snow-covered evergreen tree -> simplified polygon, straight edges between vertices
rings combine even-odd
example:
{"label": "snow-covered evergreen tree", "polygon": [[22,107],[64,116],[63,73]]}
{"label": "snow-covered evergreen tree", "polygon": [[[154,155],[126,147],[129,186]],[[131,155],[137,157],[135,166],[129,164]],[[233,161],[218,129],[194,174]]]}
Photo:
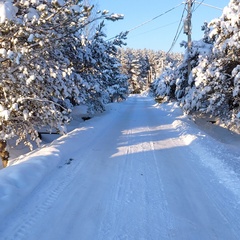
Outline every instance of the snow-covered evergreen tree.
{"label": "snow-covered evergreen tree", "polygon": [[[101,19],[117,20],[122,18],[122,15],[116,14],[109,14],[107,11],[99,12],[97,17],[93,19],[89,18],[93,7],[82,5],[82,1],[74,0],[65,1],[63,0],[55,0],[51,1],[43,0],[33,0],[25,1],[17,0],[13,2],[9,0],[0,4],[0,47],[0,93],[1,97],[0,106],[0,138],[5,140],[17,136],[19,137],[18,142],[22,140],[31,147],[30,139],[39,141],[37,131],[40,126],[48,126],[62,132],[64,123],[69,122],[69,114],[72,104],[77,104],[87,99],[92,92],[86,92],[86,96],[82,91],[83,89],[100,88],[101,82],[95,82],[92,80],[95,75],[86,77],[81,74],[84,70],[83,68],[88,67],[86,63],[80,64],[87,58],[97,60],[97,56],[93,56],[94,52],[97,48],[88,52],[88,49],[93,48],[90,42],[85,43],[86,38],[83,33],[87,25],[96,20]],[[102,74],[105,69],[101,68]],[[99,46],[103,43],[99,42]]]}
{"label": "snow-covered evergreen tree", "polygon": [[175,64],[169,63],[168,66],[166,66],[164,71],[162,73],[159,78],[158,78],[153,82],[151,87],[156,97],[156,98],[169,100],[170,99],[175,99],[176,81],[177,76],[176,75],[176,71],[177,65]]}
{"label": "snow-covered evergreen tree", "polygon": [[[230,120],[234,122],[238,121],[240,108],[239,105],[239,100],[240,93],[239,88],[240,84],[239,79],[240,62],[239,58],[240,48],[239,39],[240,41],[239,33],[240,27],[239,23],[240,5],[239,1],[232,0],[224,10],[222,16],[218,19],[213,20],[209,25],[210,29],[208,36],[209,41],[213,44],[212,51],[201,59],[198,66],[193,71],[193,81],[196,83],[190,95],[190,101],[188,101],[192,105],[190,109],[194,107],[204,112],[208,112],[214,115],[219,116],[226,121]],[[189,109],[189,106],[184,106],[188,109]]]}
{"label": "snow-covered evergreen tree", "polygon": [[119,52],[119,58],[121,62],[122,66],[122,72],[128,76],[129,87],[131,93],[139,93],[147,89],[152,82],[157,78],[158,78],[160,74],[169,62],[173,61],[177,61],[182,58],[180,54],[173,54],[167,57],[165,52],[161,51],[156,51],[144,49],[132,49],[129,48],[125,49],[121,49]]}
{"label": "snow-covered evergreen tree", "polygon": [[[197,41],[193,41],[192,45],[191,52],[185,54],[183,62],[176,68],[171,70],[167,69],[162,75],[154,84],[154,89],[157,95],[172,97],[174,92],[174,98],[180,101],[183,108],[187,113],[195,111],[199,111],[202,113],[209,113],[215,116],[219,116],[223,121],[229,125],[234,124],[240,125],[240,62],[239,58],[240,48],[240,37],[239,33],[240,27],[240,22],[239,18],[240,12],[240,2],[237,0],[231,0],[228,6],[225,7],[221,17],[210,22],[211,23],[203,25],[204,35],[203,40]],[[191,63],[192,69],[190,76],[187,76],[187,63],[189,59]]]}
{"label": "snow-covered evergreen tree", "polygon": [[105,41],[104,38],[106,37],[103,31],[104,23],[102,22],[96,30],[95,34],[92,38],[88,39],[86,38],[82,48],[80,50],[80,55],[82,59],[78,61],[78,65],[77,70],[81,77],[80,92],[82,102],[83,102],[89,106],[90,111],[94,112],[97,111],[102,111],[104,108],[104,104],[108,102],[113,98],[120,98],[125,99],[127,95],[128,91],[127,82],[126,78],[121,74],[120,70],[119,61],[117,58],[118,47],[120,47],[124,44],[123,41],[126,37],[126,34],[122,33],[115,37],[114,41]]}

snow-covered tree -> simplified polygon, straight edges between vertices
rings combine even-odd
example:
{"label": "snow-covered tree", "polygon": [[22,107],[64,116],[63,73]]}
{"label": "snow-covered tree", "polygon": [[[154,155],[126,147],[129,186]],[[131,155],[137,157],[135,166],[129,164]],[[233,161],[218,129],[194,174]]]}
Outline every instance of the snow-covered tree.
{"label": "snow-covered tree", "polygon": [[[190,52],[186,50],[183,58],[181,60],[181,57],[173,58],[170,56],[167,57],[169,63],[161,75],[153,84],[153,89],[156,94],[156,96],[168,99],[175,99],[183,103],[187,94],[188,94],[190,90],[194,85],[194,81],[191,74],[188,77],[188,63],[190,60],[191,68],[195,68],[202,61],[203,57],[208,56],[211,50],[212,45],[206,36],[207,32],[208,34],[208,29],[205,24],[203,28],[204,32],[204,38],[199,41],[193,41]],[[187,44],[184,40],[181,44],[181,46],[187,48]]]}
{"label": "snow-covered tree", "polygon": [[[64,131],[63,125],[69,121],[69,114],[72,104],[81,103],[82,98],[87,99],[81,92],[85,83],[91,87],[96,83],[88,82],[89,76],[84,79],[82,73],[81,62],[88,56],[86,45],[90,48],[89,43],[85,44],[85,37],[83,33],[87,25],[96,20],[101,19],[117,20],[122,18],[122,15],[116,14],[109,14],[107,11],[99,12],[97,18],[91,19],[90,17],[93,7],[82,5],[82,1],[74,0],[55,0],[51,1],[45,0],[34,0],[24,1],[20,0],[12,1],[0,2],[0,62],[1,66],[0,71],[0,139],[6,140],[15,136],[19,137],[18,142],[22,140],[31,147],[30,139],[39,141],[37,131],[39,127],[44,126],[55,128],[59,131]],[[82,67],[87,67],[84,63]],[[96,84],[93,88],[98,88]]]}
{"label": "snow-covered tree", "polygon": [[176,81],[176,73],[175,71],[177,67],[175,64],[169,63],[168,66],[166,66],[164,71],[162,73],[159,78],[158,78],[152,83],[151,87],[153,92],[156,97],[156,98],[169,100],[170,99],[175,99]]}
{"label": "snow-covered tree", "polygon": [[26,144],[31,144],[27,140],[29,136],[33,139],[37,139],[38,135],[36,130],[36,126],[47,125],[59,129],[64,122],[68,120],[67,115],[68,110],[62,103],[67,96],[72,94],[71,80],[72,76],[72,72],[70,62],[64,55],[62,50],[65,44],[62,40],[67,34],[71,35],[74,28],[74,24],[68,27],[70,19],[81,14],[71,9],[72,5],[61,2],[56,2],[50,3],[42,1],[16,1],[13,6],[17,10],[15,15],[10,19],[4,19],[0,26],[0,30],[1,40],[0,44],[1,58],[1,81],[0,86],[1,102],[0,106],[1,116],[0,120],[1,124],[1,139],[9,138],[15,135],[19,135],[19,140],[26,140]]}
{"label": "snow-covered tree", "polygon": [[[165,67],[170,62],[178,61],[179,57],[179,54],[171,54],[171,56],[166,56],[166,53],[162,51],[156,51],[144,49],[132,49],[128,48],[126,49],[122,49],[119,52],[119,58],[121,62],[122,66],[122,72],[128,76],[129,85],[131,93],[138,93],[147,89],[150,83],[158,77]],[[181,60],[181,54],[180,57]]]}
{"label": "snow-covered tree", "polygon": [[[185,54],[183,62],[169,73],[169,69],[154,83],[155,93],[165,96],[171,96],[174,89],[174,96],[181,104],[184,110],[188,113],[195,111],[199,111],[202,113],[209,113],[215,116],[219,116],[223,121],[229,125],[234,124],[240,126],[240,62],[239,58],[240,50],[240,37],[239,33],[240,27],[240,2],[237,0],[231,0],[228,6],[225,7],[221,17],[213,20],[210,23],[203,26],[204,36],[200,41],[193,41],[191,51]],[[192,70],[190,76],[187,76],[187,63],[190,59]]]}
{"label": "snow-covered tree", "polygon": [[223,119],[238,122],[240,109],[239,105],[240,89],[240,83],[239,79],[240,73],[240,62],[239,57],[240,49],[239,38],[240,22],[239,18],[240,10],[240,2],[238,1],[232,0],[226,8],[225,6],[222,16],[218,19],[213,20],[209,25],[210,28],[208,38],[213,44],[211,52],[203,57],[196,68],[193,69],[193,79],[195,85],[189,98],[192,106],[191,108],[196,107],[196,109],[200,109],[204,112],[208,112],[214,115],[220,116]]}
{"label": "snow-covered tree", "polygon": [[82,102],[83,102],[89,106],[90,111],[100,111],[104,109],[104,104],[111,101],[112,97],[120,98],[125,99],[128,91],[126,78],[121,74],[120,70],[119,61],[117,58],[118,47],[120,47],[124,44],[123,41],[126,37],[126,34],[122,33],[115,37],[114,41],[107,41],[103,39],[106,37],[103,31],[104,23],[102,22],[96,30],[95,34],[92,38],[84,40],[83,47],[80,51],[81,60],[78,61],[77,66],[77,70],[82,79],[80,86],[81,91],[80,93]]}

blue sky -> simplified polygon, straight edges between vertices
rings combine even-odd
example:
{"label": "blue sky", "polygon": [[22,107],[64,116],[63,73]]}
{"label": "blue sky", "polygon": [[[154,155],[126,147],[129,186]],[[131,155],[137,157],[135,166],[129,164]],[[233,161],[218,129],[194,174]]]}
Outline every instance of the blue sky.
{"label": "blue sky", "polygon": [[[184,2],[184,0],[107,0],[98,0],[98,6],[100,10],[108,10],[111,12],[124,14],[124,20],[116,22],[108,22],[106,25],[106,33],[109,38],[115,36],[120,32],[129,30],[163,13]],[[127,41],[127,47],[134,48],[143,48],[168,51],[171,46],[177,30],[184,8],[184,3],[182,5],[168,13],[145,25],[134,30],[129,33]],[[221,16],[222,11],[202,5],[193,12],[192,24],[193,28],[192,35],[192,40],[200,40],[204,32],[200,31],[204,21],[208,21]],[[229,0],[206,0],[202,3],[222,8],[228,5]],[[187,40],[187,36],[181,32],[179,38],[171,52],[182,52],[183,50],[178,44],[183,40]],[[200,4],[195,3],[195,8]],[[200,3],[202,0],[198,0]]]}

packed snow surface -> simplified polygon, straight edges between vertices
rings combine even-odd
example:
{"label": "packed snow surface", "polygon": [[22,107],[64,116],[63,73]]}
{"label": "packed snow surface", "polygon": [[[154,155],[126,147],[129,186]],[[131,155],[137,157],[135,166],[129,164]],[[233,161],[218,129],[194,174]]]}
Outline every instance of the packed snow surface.
{"label": "packed snow surface", "polygon": [[[151,97],[135,95],[130,97],[124,102],[110,105],[105,113],[90,120],[79,124],[78,128],[64,136],[57,139],[50,144],[14,162],[7,168],[0,171],[0,240],[27,240],[80,240],[157,240],[162,239],[207,240],[213,239],[224,240],[239,239],[240,233],[240,210],[239,149],[230,140],[229,135],[227,142],[217,140],[219,135],[209,136],[204,129],[199,127],[185,116],[177,106],[173,103],[158,105]],[[235,143],[239,140],[238,136],[234,136]]]}

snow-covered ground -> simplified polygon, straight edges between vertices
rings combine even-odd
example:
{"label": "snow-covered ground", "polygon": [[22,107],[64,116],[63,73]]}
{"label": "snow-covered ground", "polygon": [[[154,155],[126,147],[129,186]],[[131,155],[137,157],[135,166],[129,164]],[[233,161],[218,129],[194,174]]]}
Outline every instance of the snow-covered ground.
{"label": "snow-covered ground", "polygon": [[135,95],[130,97],[125,102],[109,105],[107,112],[88,121],[76,124],[76,129],[38,150],[11,163],[11,166],[0,171],[0,239],[25,240],[39,239],[46,240],[63,240],[67,239],[76,240],[116,240],[201,239],[239,239],[240,233],[240,153],[239,149],[240,137],[222,128],[209,124],[203,124],[197,125],[186,116],[182,115],[181,110],[173,103],[158,105],[151,97]]}

